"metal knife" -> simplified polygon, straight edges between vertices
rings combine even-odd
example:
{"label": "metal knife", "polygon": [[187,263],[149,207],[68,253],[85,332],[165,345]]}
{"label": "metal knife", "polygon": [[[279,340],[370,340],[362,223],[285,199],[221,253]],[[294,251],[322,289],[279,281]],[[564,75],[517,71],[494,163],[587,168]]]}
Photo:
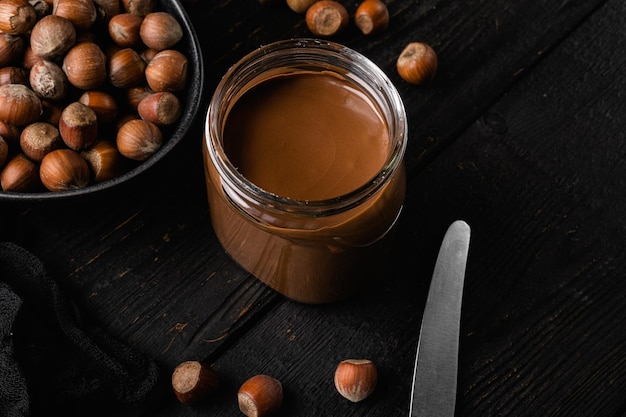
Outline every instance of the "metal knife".
{"label": "metal knife", "polygon": [[470,228],[465,222],[458,220],[449,227],[444,237],[435,266],[422,321],[415,364],[409,417],[454,417],[457,383],[459,338],[461,309],[465,271],[469,247]]}

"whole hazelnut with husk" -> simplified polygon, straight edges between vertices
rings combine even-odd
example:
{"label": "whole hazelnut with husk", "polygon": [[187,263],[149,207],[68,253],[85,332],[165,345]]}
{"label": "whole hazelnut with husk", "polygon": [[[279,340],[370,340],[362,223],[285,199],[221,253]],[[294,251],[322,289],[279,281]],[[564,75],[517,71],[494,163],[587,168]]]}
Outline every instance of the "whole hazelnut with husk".
{"label": "whole hazelnut with husk", "polygon": [[173,48],[183,37],[183,32],[182,28],[174,16],[165,12],[154,12],[146,15],[142,21],[139,34],[143,43],[148,47],[156,51],[160,51]]}
{"label": "whole hazelnut with husk", "polygon": [[82,93],[77,101],[93,109],[96,114],[98,122],[98,126],[101,127],[109,125],[113,123],[118,113],[118,107],[117,102],[114,96],[108,92],[99,90],[90,90]]}
{"label": "whole hazelnut with husk", "polygon": [[95,144],[79,153],[86,160],[91,170],[94,182],[97,183],[111,179],[122,174],[124,170],[124,161],[122,156],[113,143],[107,140],[98,140]]}
{"label": "whole hazelnut with husk", "polygon": [[27,85],[29,81],[28,80],[28,75],[27,71],[23,68],[15,66],[8,66],[0,68],[0,85],[11,84],[20,84]]}
{"label": "whole hazelnut with husk", "polygon": [[0,2],[0,31],[4,33],[15,35],[20,35],[25,34],[31,30],[37,19],[37,14],[33,6],[25,0],[4,0]]}
{"label": "whole hazelnut with husk", "polygon": [[40,60],[34,64],[29,73],[29,79],[30,85],[33,90],[40,98],[48,100],[57,101],[61,100],[65,98],[69,89],[69,83],[67,77],[60,66],[51,61],[45,60]]}
{"label": "whole hazelnut with husk", "polygon": [[419,85],[427,83],[433,79],[437,70],[438,62],[437,56],[432,47],[425,43],[421,42],[410,42],[404,49],[398,58],[396,64],[397,70],[402,79],[410,83]]}
{"label": "whole hazelnut with husk", "polygon": [[94,110],[88,106],[78,102],[71,102],[62,112],[59,121],[59,131],[63,140],[68,147],[74,150],[81,150],[90,146],[96,141],[98,130],[97,116]]}
{"label": "whole hazelnut with husk", "polygon": [[52,14],[63,17],[70,21],[80,30],[90,29],[96,20],[97,16],[96,8],[93,0],[54,0]]}
{"label": "whole hazelnut with husk", "polygon": [[358,402],[363,400],[372,394],[377,384],[378,375],[376,366],[371,360],[363,359],[347,359],[339,363],[335,371],[334,380],[335,386],[338,392],[345,398],[353,402]]}
{"label": "whole hazelnut with husk", "polygon": [[35,161],[40,162],[46,154],[54,150],[59,149],[64,145],[58,129],[52,124],[45,122],[35,122],[25,127],[20,136],[20,147],[26,156]]}
{"label": "whole hazelnut with husk", "polygon": [[380,0],[364,0],[359,6],[356,11],[354,19],[356,25],[364,35],[374,34],[387,28],[389,21],[389,13],[386,4]]}
{"label": "whole hazelnut with husk", "polygon": [[48,15],[40,19],[34,26],[30,38],[30,47],[33,53],[44,59],[55,61],[63,57],[66,52],[73,46],[76,41],[76,30],[74,26],[70,21],[63,17],[55,15]]}
{"label": "whole hazelnut with husk", "polygon": [[167,92],[156,92],[146,97],[139,102],[137,109],[139,115],[142,119],[147,120],[158,125],[170,125],[174,123],[180,118],[182,111],[182,107],[179,99],[173,93]]}
{"label": "whole hazelnut with husk", "polygon": [[41,162],[39,172],[41,181],[46,188],[51,191],[60,191],[78,189],[86,187],[89,183],[90,179],[90,173],[88,165],[85,159],[78,153],[71,149],[57,149],[45,155]]}
{"label": "whole hazelnut with husk", "polygon": [[148,121],[140,119],[133,119],[121,125],[117,133],[116,140],[117,148],[121,154],[130,159],[138,161],[143,161],[147,159],[159,150],[162,145],[163,141],[162,133],[157,125]]}
{"label": "whole hazelnut with husk", "polygon": [[25,48],[24,40],[21,36],[4,33],[0,32],[0,66],[15,64],[20,59]]}
{"label": "whole hazelnut with husk", "polygon": [[127,13],[120,13],[111,18],[108,23],[108,31],[112,41],[117,45],[123,48],[130,47],[136,47],[141,45],[140,28],[144,17],[138,15]]}
{"label": "whole hazelnut with husk", "polygon": [[207,364],[197,361],[185,361],[176,366],[172,373],[171,384],[175,395],[180,402],[187,405],[196,404],[209,398],[219,387],[219,379],[217,373]]}
{"label": "whole hazelnut with husk", "polygon": [[279,380],[267,375],[260,374],[252,377],[243,383],[238,391],[238,404],[241,412],[248,417],[262,417],[270,415],[279,410],[282,405],[283,399],[283,390],[282,385]]}
{"label": "whole hazelnut with husk", "polygon": [[322,0],[314,3],[306,12],[306,22],[307,26],[312,33],[317,36],[327,37],[335,35],[344,29],[349,24],[349,16],[345,6],[338,2],[333,0]]}
{"label": "whole hazelnut with husk", "polygon": [[81,42],[72,47],[64,57],[62,67],[70,83],[79,89],[86,90],[95,89],[101,86],[107,78],[107,62],[106,57],[99,46],[93,42]]}
{"label": "whole hazelnut with husk", "polygon": [[145,83],[145,76],[144,74],[146,66],[145,62],[133,48],[124,48],[114,53],[110,58],[108,64],[108,74],[109,80],[113,86],[124,89],[141,85]]}
{"label": "whole hazelnut with husk", "polygon": [[292,10],[297,13],[305,13],[314,3],[318,1],[319,0],[286,0],[288,7]]}
{"label": "whole hazelnut with husk", "polygon": [[42,106],[41,101],[33,91],[25,85],[19,84],[7,84],[0,86],[0,120],[16,126],[24,126],[37,120],[42,115]]}
{"label": "whole hazelnut with husk", "polygon": [[0,172],[0,186],[3,191],[12,192],[30,192],[38,189],[41,185],[38,168],[35,162],[31,160],[23,154],[19,153],[11,158]]}
{"label": "whole hazelnut with husk", "polygon": [[188,66],[188,60],[185,55],[176,50],[168,49],[157,53],[146,66],[145,73],[146,80],[150,88],[155,91],[167,91],[172,92],[181,91],[186,85]]}

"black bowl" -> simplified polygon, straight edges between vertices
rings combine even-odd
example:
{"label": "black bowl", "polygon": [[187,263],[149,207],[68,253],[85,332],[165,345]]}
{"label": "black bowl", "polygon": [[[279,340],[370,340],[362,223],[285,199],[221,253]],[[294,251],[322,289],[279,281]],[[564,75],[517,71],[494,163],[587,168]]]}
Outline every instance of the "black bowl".
{"label": "black bowl", "polygon": [[106,191],[111,191],[123,184],[128,186],[131,181],[141,176],[161,161],[187,134],[198,113],[202,100],[204,85],[204,67],[202,54],[196,32],[186,11],[179,0],[157,0],[157,9],[170,13],[177,19],[184,31],[184,37],[175,48],[185,54],[189,61],[187,86],[180,98],[184,108],[182,116],[176,124],[164,130],[164,142],[162,146],[155,154],[118,177],[99,183],[92,184],[80,189],[53,192],[49,191],[44,192],[22,193],[0,191],[0,202],[29,203],[70,200],[89,196],[93,197]]}

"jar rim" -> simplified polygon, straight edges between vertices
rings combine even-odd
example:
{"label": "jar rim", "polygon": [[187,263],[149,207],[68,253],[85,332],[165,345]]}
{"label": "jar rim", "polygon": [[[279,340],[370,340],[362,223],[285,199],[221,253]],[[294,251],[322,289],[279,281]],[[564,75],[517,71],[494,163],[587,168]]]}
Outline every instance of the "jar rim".
{"label": "jar rim", "polygon": [[[263,204],[265,210],[280,212],[300,213],[317,216],[327,216],[353,208],[377,193],[402,164],[407,145],[407,120],[404,105],[398,91],[382,69],[362,54],[346,46],[332,41],[309,38],[296,38],[274,42],[260,47],[250,52],[229,68],[220,81],[209,103],[205,125],[205,140],[209,155],[221,178],[229,189],[235,191],[235,195],[224,193],[238,205],[249,206],[246,202],[252,201]],[[298,63],[335,72],[343,76],[349,76],[349,81],[363,81],[358,84],[379,109],[387,124],[393,145],[383,166],[374,177],[354,190],[331,198],[319,200],[308,200],[285,197],[267,191],[250,181],[238,171],[228,158],[221,140],[224,121],[219,119],[227,115],[227,108],[232,107],[234,100],[244,87],[248,90],[251,86],[241,80],[261,82],[269,78],[259,79],[264,71],[259,70],[258,65],[270,63],[275,66],[281,62]],[[338,60],[344,67],[333,66],[328,57]],[[278,63],[272,63],[279,57]]]}

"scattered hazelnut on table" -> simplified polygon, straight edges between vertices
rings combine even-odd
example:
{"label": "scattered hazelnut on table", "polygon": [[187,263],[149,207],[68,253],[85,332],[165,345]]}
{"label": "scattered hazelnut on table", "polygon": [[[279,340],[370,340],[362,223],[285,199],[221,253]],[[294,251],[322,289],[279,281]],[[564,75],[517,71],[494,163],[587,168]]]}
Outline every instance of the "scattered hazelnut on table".
{"label": "scattered hazelnut on table", "polygon": [[189,405],[197,403],[206,399],[218,388],[219,382],[217,373],[207,364],[197,361],[185,361],[176,366],[172,374],[171,382],[172,388],[177,398],[181,403]]}
{"label": "scattered hazelnut on table", "polygon": [[335,386],[338,392],[345,398],[353,402],[358,402],[363,400],[373,393],[377,383],[378,376],[376,366],[371,360],[363,359],[346,359],[338,364],[335,372],[334,379]]}
{"label": "scattered hazelnut on table", "polygon": [[282,405],[283,397],[283,390],[281,382],[270,376],[261,374],[252,377],[243,383],[238,392],[238,404],[241,412],[248,417],[262,417],[270,415],[279,410]]}
{"label": "scattered hazelnut on table", "polygon": [[425,43],[421,42],[410,42],[404,49],[398,58],[396,64],[397,70],[402,79],[412,84],[424,84],[430,81],[434,78],[438,64],[437,56],[432,47]]}
{"label": "scattered hazelnut on table", "polygon": [[327,37],[336,35],[344,29],[349,24],[349,16],[345,6],[338,2],[333,0],[321,0],[316,2],[307,9],[306,14],[306,22],[307,26],[312,33],[317,36]]}
{"label": "scattered hazelnut on table", "polygon": [[365,0],[357,8],[354,18],[356,26],[359,28],[364,35],[368,35],[377,33],[387,28],[389,23],[389,13],[386,4],[380,0]]}

